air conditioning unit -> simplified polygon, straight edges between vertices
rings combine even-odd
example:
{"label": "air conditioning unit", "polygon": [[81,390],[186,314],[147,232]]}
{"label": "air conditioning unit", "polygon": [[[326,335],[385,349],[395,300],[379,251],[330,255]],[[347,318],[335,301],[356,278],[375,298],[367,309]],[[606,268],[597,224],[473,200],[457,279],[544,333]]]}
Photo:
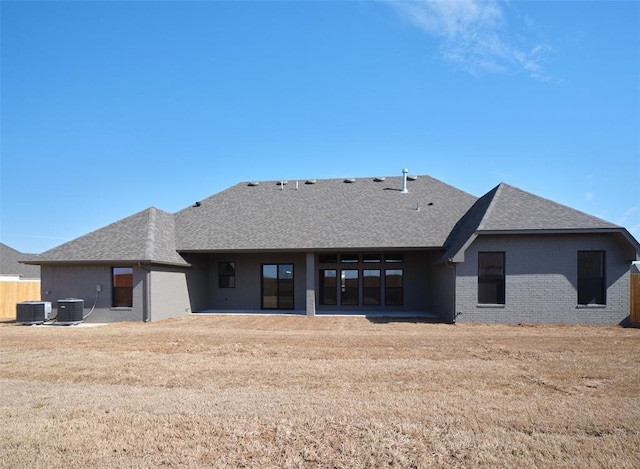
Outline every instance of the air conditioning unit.
{"label": "air conditioning unit", "polygon": [[69,298],[65,299],[57,300],[58,307],[56,323],[69,324],[76,324],[84,320],[84,299]]}
{"label": "air conditioning unit", "polygon": [[37,301],[27,301],[16,304],[16,322],[25,325],[42,324],[51,317],[51,302]]}

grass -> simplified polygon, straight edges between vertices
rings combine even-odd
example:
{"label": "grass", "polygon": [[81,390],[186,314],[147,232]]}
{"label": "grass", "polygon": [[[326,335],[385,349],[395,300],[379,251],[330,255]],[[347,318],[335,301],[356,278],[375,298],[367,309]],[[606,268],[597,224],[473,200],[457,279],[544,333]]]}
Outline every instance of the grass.
{"label": "grass", "polygon": [[407,322],[373,323],[364,318],[320,317],[192,317],[149,324],[119,323],[95,328],[0,325],[0,467],[331,467],[527,467],[640,468],[640,330],[611,327],[552,326],[448,325]]}

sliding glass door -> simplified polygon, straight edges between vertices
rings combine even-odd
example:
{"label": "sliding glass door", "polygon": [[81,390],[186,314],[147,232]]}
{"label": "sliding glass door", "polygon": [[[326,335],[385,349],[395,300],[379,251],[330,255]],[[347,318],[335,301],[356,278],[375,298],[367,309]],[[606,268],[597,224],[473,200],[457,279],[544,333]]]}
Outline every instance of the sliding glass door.
{"label": "sliding glass door", "polygon": [[294,309],[294,270],[292,264],[262,264],[262,309],[281,309],[290,310]]}

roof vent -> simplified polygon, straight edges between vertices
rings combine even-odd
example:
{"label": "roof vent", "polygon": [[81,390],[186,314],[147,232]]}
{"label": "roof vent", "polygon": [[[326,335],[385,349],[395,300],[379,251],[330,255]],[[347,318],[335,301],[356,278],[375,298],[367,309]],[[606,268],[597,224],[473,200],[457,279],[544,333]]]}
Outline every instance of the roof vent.
{"label": "roof vent", "polygon": [[416,176],[407,176],[407,180],[410,181],[414,181],[418,179],[418,177]]}
{"label": "roof vent", "polygon": [[408,169],[406,168],[405,167],[402,171],[403,176],[403,180],[401,193],[408,193],[407,187],[406,182],[407,184],[407,179]]}
{"label": "roof vent", "polygon": [[344,181],[344,183],[354,183],[357,181],[353,178],[346,178]]}
{"label": "roof vent", "polygon": [[279,186],[283,186],[288,184],[288,181],[286,180],[282,180],[275,183]]}
{"label": "roof vent", "polygon": [[192,207],[199,207],[201,206],[201,202],[200,201],[196,201]]}
{"label": "roof vent", "polygon": [[311,180],[307,180],[306,179],[305,184],[309,185],[316,184],[317,180],[315,179],[309,179]]}
{"label": "roof vent", "polygon": [[385,177],[376,177],[372,180],[374,180],[374,182],[381,182],[385,181]]}
{"label": "roof vent", "polygon": [[248,186],[252,187],[260,185],[258,181],[250,181],[252,182],[248,182]]}

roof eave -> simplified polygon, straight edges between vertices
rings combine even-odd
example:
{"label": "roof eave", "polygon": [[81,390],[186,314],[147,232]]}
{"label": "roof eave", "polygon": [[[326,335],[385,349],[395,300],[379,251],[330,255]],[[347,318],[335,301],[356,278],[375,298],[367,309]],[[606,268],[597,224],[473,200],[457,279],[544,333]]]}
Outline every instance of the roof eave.
{"label": "roof eave", "polygon": [[146,259],[123,259],[101,260],[88,260],[55,260],[25,261],[21,263],[32,265],[103,265],[126,264],[139,265],[143,264],[148,265],[162,265],[180,267],[191,267],[191,264],[186,262],[182,263],[167,261],[162,261]]}
{"label": "roof eave", "polygon": [[588,228],[570,229],[566,228],[560,229],[527,229],[505,230],[476,230],[466,241],[462,247],[447,260],[456,263],[464,262],[464,255],[466,250],[479,235],[518,235],[573,234],[621,234],[635,252],[634,258],[629,260],[640,260],[640,244],[624,227],[608,227],[606,228]]}
{"label": "roof eave", "polygon": [[458,251],[454,253],[450,258],[446,259],[449,262],[456,263],[460,263],[464,262],[465,258],[465,253],[468,247],[474,242],[478,235],[478,232],[476,231],[469,237]]}
{"label": "roof eave", "polygon": [[623,227],[604,227],[602,228],[569,228],[547,229],[519,229],[497,230],[477,230],[475,234],[490,235],[495,235],[528,234],[587,234],[612,233],[626,231]]}
{"label": "roof eave", "polygon": [[330,252],[340,251],[345,252],[351,251],[356,252],[394,251],[395,252],[402,251],[406,252],[417,251],[440,251],[446,249],[442,246],[408,246],[400,247],[396,246],[392,247],[377,246],[373,247],[341,247],[320,248],[308,248],[304,247],[298,248],[259,248],[253,249],[249,248],[243,249],[226,248],[216,249],[206,249],[186,248],[177,251],[181,254],[188,255],[200,254],[233,253],[244,253],[248,254],[259,253],[270,253],[278,252],[301,253]]}

